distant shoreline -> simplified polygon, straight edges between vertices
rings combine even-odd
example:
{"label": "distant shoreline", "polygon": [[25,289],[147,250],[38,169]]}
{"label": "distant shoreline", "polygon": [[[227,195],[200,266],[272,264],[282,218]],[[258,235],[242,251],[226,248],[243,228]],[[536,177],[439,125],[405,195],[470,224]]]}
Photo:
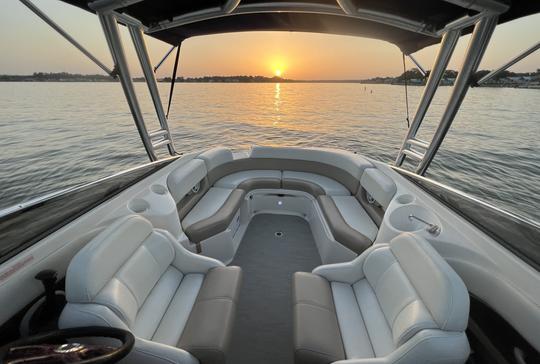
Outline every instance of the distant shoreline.
{"label": "distant shoreline", "polygon": [[[175,82],[182,83],[301,83],[352,83],[369,85],[378,84],[396,85],[421,86],[425,85],[425,78],[417,70],[413,69],[408,71],[397,77],[378,77],[369,79],[351,80],[302,80],[288,79],[279,77],[251,76],[208,76],[188,78],[178,77]],[[0,82],[62,82],[66,83],[81,82],[92,82],[96,83],[111,82],[120,82],[110,76],[97,74],[93,75],[72,74],[64,72],[58,73],[46,73],[38,72],[31,75],[0,75]],[[522,73],[520,74],[510,73],[483,85],[480,87],[494,87],[540,89],[540,69],[536,72]],[[456,71],[448,70],[441,82],[441,86],[452,86],[457,75]],[[172,78],[166,77],[157,80],[161,83],[170,83]],[[145,82],[143,77],[133,78],[133,82]],[[477,74],[484,73],[488,71],[481,71]]]}
{"label": "distant shoreline", "polygon": [[[205,84],[213,83],[216,84],[278,84],[282,83],[299,84],[352,84],[375,85],[404,86],[404,83],[388,83],[364,81],[338,80],[290,80],[286,81],[274,81],[270,82],[260,81],[238,81],[232,82],[223,81],[219,82],[205,81],[175,81],[178,83]],[[112,80],[108,81],[94,80],[23,80],[4,80],[0,79],[0,83],[84,83],[114,83],[119,81]],[[511,83],[513,84],[484,84],[479,87],[484,88],[509,88],[532,89],[540,89],[540,85],[517,84]],[[408,84],[409,87],[421,87],[426,84]],[[439,87],[445,87],[452,86],[452,84],[443,84]],[[134,80],[135,83],[139,83],[144,82],[144,80]],[[167,83],[164,81],[158,81],[158,83]]]}

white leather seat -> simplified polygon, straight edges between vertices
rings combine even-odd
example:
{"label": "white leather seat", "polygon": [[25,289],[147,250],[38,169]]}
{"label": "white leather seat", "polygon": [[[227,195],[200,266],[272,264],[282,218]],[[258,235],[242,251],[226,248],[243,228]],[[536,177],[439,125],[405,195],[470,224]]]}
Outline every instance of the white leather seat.
{"label": "white leather seat", "polygon": [[330,196],[345,221],[348,225],[368,238],[373,242],[376,238],[378,232],[378,228],[369,215],[354,196]]}
{"label": "white leather seat", "polygon": [[465,285],[447,263],[425,239],[411,234],[402,234],[387,244],[372,246],[352,262],[320,266],[311,273],[296,273],[293,282],[294,301],[295,363],[334,363],[347,364],[388,363],[464,363],[469,355],[469,348],[465,331],[467,326],[469,309],[469,297]]}
{"label": "white leather seat", "polygon": [[165,231],[153,229],[152,225],[142,217],[135,215],[123,218],[112,224],[77,253],[70,264],[66,276],[66,294],[67,304],[59,320],[60,328],[84,326],[112,326],[132,331],[137,338],[135,348],[125,361],[131,363],[199,363],[224,363],[231,335],[241,275],[240,267],[226,267],[219,261],[191,253],[185,249]]}
{"label": "white leather seat", "polygon": [[208,190],[202,198],[185,217],[182,221],[184,228],[209,217],[215,214],[225,203],[233,191],[233,188],[227,188],[213,187]]}

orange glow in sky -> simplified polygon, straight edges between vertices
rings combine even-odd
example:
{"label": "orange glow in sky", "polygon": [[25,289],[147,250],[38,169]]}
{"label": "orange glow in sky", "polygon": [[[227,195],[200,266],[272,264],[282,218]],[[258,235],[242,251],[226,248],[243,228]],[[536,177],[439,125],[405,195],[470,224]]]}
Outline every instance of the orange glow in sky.
{"label": "orange glow in sky", "polygon": [[[396,46],[379,40],[337,35],[285,32],[247,32],[206,36],[187,39],[182,46],[178,76],[195,77],[210,75],[258,75],[270,77],[275,76],[297,79],[360,79],[378,76],[396,76],[402,72],[401,53]],[[2,10],[0,14],[0,74],[30,74],[34,72],[65,72],[89,74],[104,73],[100,69],[32,13],[17,0],[2,0]],[[97,16],[55,0],[40,0],[37,5],[99,59],[112,67],[112,62]],[[540,13],[497,27],[479,69],[492,69],[506,62],[511,57],[530,47],[534,42],[540,28]],[[142,75],[129,35],[125,27],[120,27],[133,76]],[[152,61],[155,65],[171,47],[167,44],[146,36],[148,48]],[[415,57],[425,68],[431,69],[439,46],[432,46],[415,53]],[[516,65],[509,70],[518,71],[533,71],[540,67],[540,50]],[[448,67],[459,70],[470,36],[463,36]],[[175,57],[171,56],[158,71],[157,77],[170,77]],[[408,68],[414,67],[409,63]]]}

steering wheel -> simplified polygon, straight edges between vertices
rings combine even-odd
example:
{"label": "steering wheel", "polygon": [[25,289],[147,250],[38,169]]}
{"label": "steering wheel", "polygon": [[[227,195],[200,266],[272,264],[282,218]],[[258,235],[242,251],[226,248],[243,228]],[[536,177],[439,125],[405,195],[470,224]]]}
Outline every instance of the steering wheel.
{"label": "steering wheel", "polygon": [[[21,339],[8,344],[0,348],[0,363],[23,363],[27,364],[42,363],[62,363],[95,364],[116,363],[127,355],[134,346],[135,338],[131,332],[116,328],[96,326],[64,329],[58,330]],[[96,337],[118,339],[121,343],[120,347],[106,344],[100,345],[90,345],[78,343],[69,339]]]}

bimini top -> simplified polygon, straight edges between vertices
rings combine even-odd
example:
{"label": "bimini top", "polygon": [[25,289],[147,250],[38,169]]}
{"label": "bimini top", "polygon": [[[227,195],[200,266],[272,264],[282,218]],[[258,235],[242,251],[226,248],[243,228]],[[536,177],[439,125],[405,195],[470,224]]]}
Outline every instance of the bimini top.
{"label": "bimini top", "polygon": [[[472,24],[480,17],[487,14],[500,14],[499,23],[540,12],[540,1],[524,0],[300,0],[293,1],[269,0],[99,0],[89,3],[89,0],[63,0],[66,2],[93,12],[113,9],[118,13],[127,15],[140,21],[145,27],[145,33],[153,37],[174,45],[194,36],[232,32],[270,30],[314,32],[358,36],[378,39],[390,42],[396,45],[405,53],[412,53],[431,44],[438,43],[443,33],[454,26],[464,27]],[[472,27],[465,27],[465,32],[470,31]]]}

